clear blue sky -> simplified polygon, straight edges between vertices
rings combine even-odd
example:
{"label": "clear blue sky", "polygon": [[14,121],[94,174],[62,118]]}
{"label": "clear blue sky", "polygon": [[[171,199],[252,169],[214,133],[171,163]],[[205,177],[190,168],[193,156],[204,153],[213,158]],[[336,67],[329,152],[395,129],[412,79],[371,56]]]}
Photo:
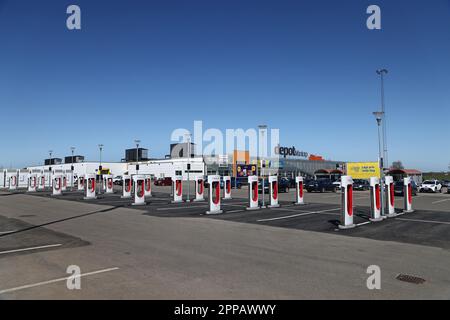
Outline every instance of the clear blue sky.
{"label": "clear blue sky", "polygon": [[[378,159],[376,124],[371,112],[379,108],[379,79],[374,70],[385,66],[390,72],[386,80],[386,102],[390,160],[402,160],[407,167],[425,170],[446,170],[450,160],[450,0],[416,1],[371,1],[197,0],[120,1],[74,0],[34,1],[0,0],[0,104],[1,133],[0,166],[22,166],[41,163],[51,148],[59,158],[70,154],[70,146],[78,147],[76,152],[94,161],[98,158],[97,143],[104,143],[104,160],[118,161],[123,157],[125,148],[133,146],[133,139],[139,137],[153,158],[168,154],[170,133],[178,127],[191,129],[194,120],[203,120],[205,127],[222,129],[255,127],[262,122],[280,130],[282,144],[334,159],[352,161]],[[382,31],[369,31],[366,27],[366,7],[375,3],[382,8]],[[69,31],[66,27],[66,7],[71,4],[80,5],[82,12],[82,31]]]}

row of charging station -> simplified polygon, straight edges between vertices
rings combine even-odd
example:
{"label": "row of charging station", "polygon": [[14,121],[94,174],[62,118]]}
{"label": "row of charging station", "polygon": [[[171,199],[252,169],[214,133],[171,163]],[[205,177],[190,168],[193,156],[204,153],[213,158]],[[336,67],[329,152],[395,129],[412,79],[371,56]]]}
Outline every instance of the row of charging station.
{"label": "row of charging station", "polygon": [[[394,184],[393,176],[385,176],[385,187],[384,189],[379,177],[372,177],[370,180],[370,221],[374,222],[378,222],[388,218],[396,217],[395,207]],[[353,180],[351,176],[341,176],[341,183],[342,196],[341,205],[341,223],[339,226],[340,229],[350,229],[355,227],[354,220],[353,191]],[[412,184],[410,176],[403,179],[404,207],[403,213],[410,213],[414,211],[412,208]],[[385,189],[386,211],[382,216],[381,211],[383,204],[381,200],[381,194]]]}

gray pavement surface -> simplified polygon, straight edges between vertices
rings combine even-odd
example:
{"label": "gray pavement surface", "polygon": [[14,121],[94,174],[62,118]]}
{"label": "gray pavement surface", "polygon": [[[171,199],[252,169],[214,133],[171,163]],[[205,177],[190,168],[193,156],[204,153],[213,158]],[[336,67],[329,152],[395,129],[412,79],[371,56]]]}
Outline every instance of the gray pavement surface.
{"label": "gray pavement surface", "polygon": [[[338,230],[340,194],[305,194],[306,206],[292,206],[294,193],[280,194],[281,208],[249,212],[245,210],[247,190],[233,190],[233,200],[222,201],[224,215],[205,215],[208,203],[170,204],[170,187],[154,187],[154,197],[147,199],[148,205],[141,207],[132,207],[130,199],[121,199],[119,191],[112,195],[102,195],[100,199],[85,201],[79,192],[67,192],[56,199],[45,192],[34,194],[0,192],[0,299],[262,299],[446,299],[450,298],[450,276],[447,269],[450,264],[450,203],[448,194],[420,194],[414,201],[416,212],[378,223],[368,223],[368,193],[355,193],[355,222],[362,225],[352,230]],[[82,272],[82,290],[68,290],[65,281],[67,266],[77,264]],[[382,273],[382,290],[367,290],[367,268],[371,265],[379,265]],[[395,278],[400,273],[422,277],[427,281],[420,285],[403,282]],[[397,208],[400,213],[402,199],[398,199]]]}

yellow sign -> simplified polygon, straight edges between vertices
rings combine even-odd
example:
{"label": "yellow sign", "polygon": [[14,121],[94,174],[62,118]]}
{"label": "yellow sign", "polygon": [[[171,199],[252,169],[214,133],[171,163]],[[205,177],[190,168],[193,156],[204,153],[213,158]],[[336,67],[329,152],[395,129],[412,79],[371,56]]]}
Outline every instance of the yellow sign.
{"label": "yellow sign", "polygon": [[351,176],[354,179],[369,179],[372,177],[380,177],[380,171],[378,162],[360,162],[356,163],[347,163],[347,175]]}

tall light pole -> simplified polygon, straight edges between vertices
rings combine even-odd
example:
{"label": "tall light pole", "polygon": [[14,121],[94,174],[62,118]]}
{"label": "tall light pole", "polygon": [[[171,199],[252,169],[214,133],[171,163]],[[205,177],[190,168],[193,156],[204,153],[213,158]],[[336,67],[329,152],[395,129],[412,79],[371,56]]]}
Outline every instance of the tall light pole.
{"label": "tall light pole", "polygon": [[383,157],[381,143],[381,130],[380,128],[382,125],[384,113],[379,111],[375,112],[372,113],[375,117],[377,122],[378,130],[378,140],[379,158],[380,180],[380,198],[381,204],[380,213],[382,217],[386,217],[384,215],[384,183],[384,173],[383,168],[384,166],[383,161]]}
{"label": "tall light pole", "polygon": [[383,144],[382,142],[383,148],[383,157],[385,162],[389,167],[388,156],[387,140],[386,123],[386,117],[385,104],[384,83],[384,76],[388,74],[388,70],[383,68],[381,69],[376,70],[377,74],[380,76],[381,86],[381,103],[382,121],[382,133],[383,139],[382,137]]}
{"label": "tall light pole", "polygon": [[51,188],[52,184],[52,176],[51,172],[52,168],[52,156],[53,150],[49,150],[48,153],[49,151],[49,188]]}
{"label": "tall light pole", "polygon": [[72,173],[71,181],[72,179],[71,184],[71,191],[73,191],[74,185],[74,153],[75,147],[70,147],[71,151],[71,175]]}
{"label": "tall light pole", "polygon": [[139,145],[141,141],[139,139],[135,139],[134,141],[136,145],[136,174],[138,174],[139,170],[139,163],[138,165],[139,157]]}
{"label": "tall light pole", "polygon": [[99,150],[100,159],[99,162],[99,170],[100,178],[99,178],[101,186],[99,188],[99,195],[101,192],[103,182],[102,171],[102,152],[104,145],[102,144],[98,144]]}
{"label": "tall light pole", "polygon": [[265,208],[265,189],[264,191],[265,183],[264,170],[265,162],[264,158],[265,152],[265,147],[264,149],[265,143],[265,132],[267,129],[267,125],[259,125],[258,127],[262,137],[260,145],[261,147],[261,153],[260,151],[261,157],[261,165],[262,185],[262,208]]}
{"label": "tall light pole", "polygon": [[191,134],[189,133],[186,134],[187,148],[188,157],[187,164],[187,182],[188,187],[187,198],[187,202],[191,201],[190,200],[190,163],[191,151],[190,149],[191,145],[190,140],[191,142]]}

